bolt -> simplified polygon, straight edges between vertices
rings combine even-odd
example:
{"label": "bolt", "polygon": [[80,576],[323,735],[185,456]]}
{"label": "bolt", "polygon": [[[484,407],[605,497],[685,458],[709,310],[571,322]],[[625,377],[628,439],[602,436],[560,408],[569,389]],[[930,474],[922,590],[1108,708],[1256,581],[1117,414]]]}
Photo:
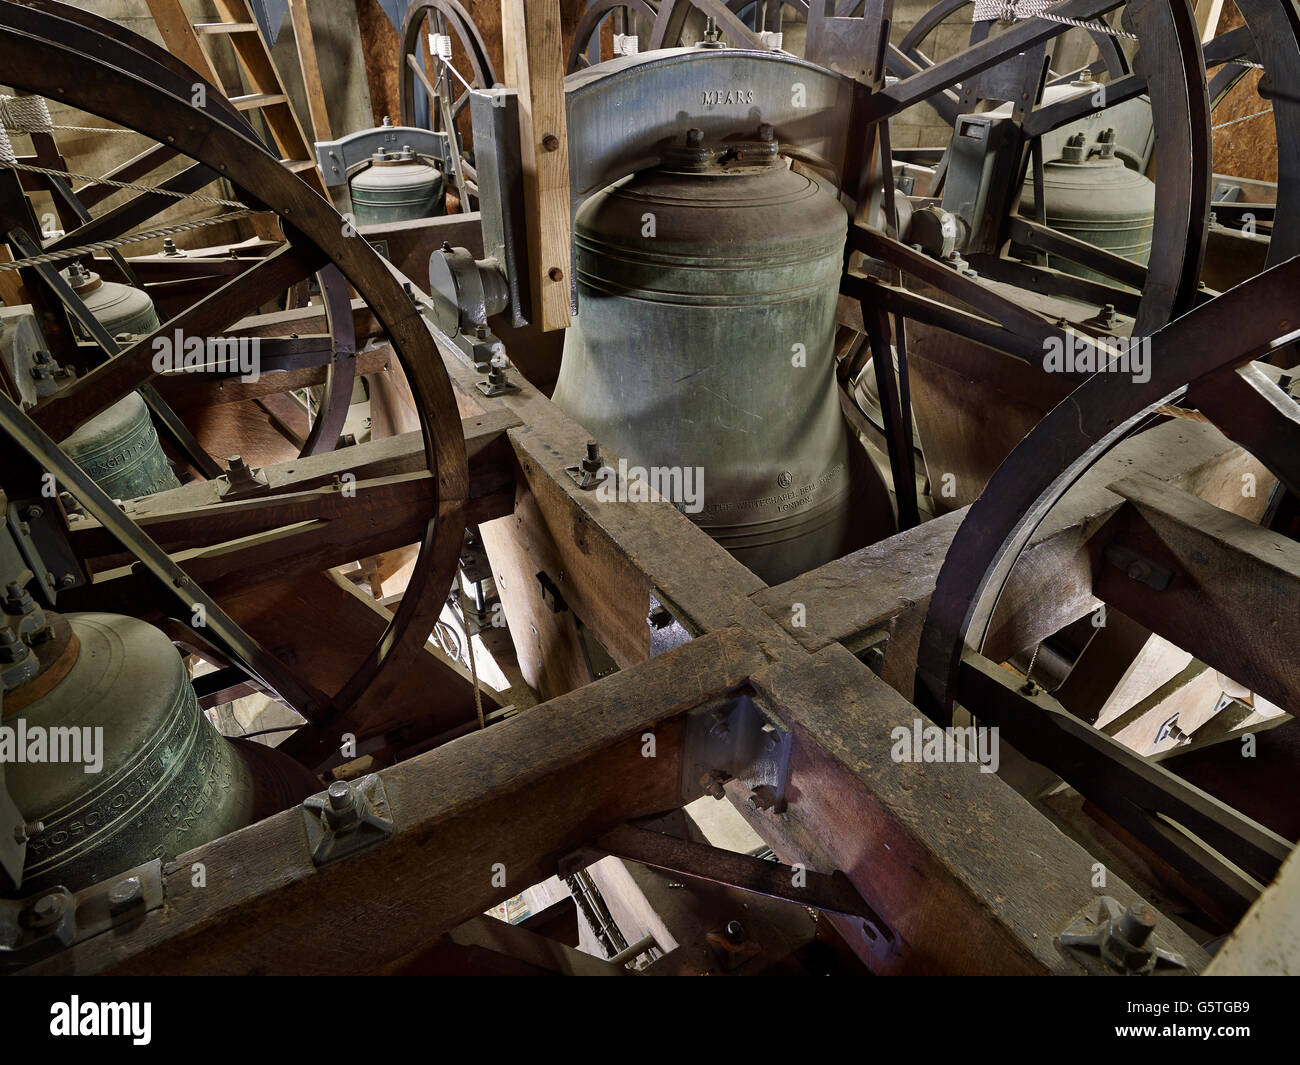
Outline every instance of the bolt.
{"label": "bolt", "polygon": [[355,806],[355,798],[351,789],[346,781],[336,781],[330,785],[327,794],[331,809],[340,813],[346,812]]}
{"label": "bolt", "polygon": [[44,350],[39,350],[34,353],[35,362],[41,364],[48,364],[53,362],[53,358],[49,352]]}
{"label": "bolt", "polygon": [[76,576],[71,573],[65,573],[60,579],[59,583],[60,587],[67,588],[74,586],[76,583]]}
{"label": "bolt", "polygon": [[594,474],[599,472],[603,464],[601,457],[598,443],[593,440],[588,440],[586,444],[586,455],[581,464],[583,471]]}
{"label": "bolt", "polygon": [[692,128],[687,130],[685,138],[687,147],[694,148],[699,148],[703,146],[704,134],[702,130],[697,128]]}
{"label": "bolt", "polygon": [[773,125],[769,123],[761,123],[758,128],[758,136],[760,141],[765,142],[772,142],[775,137],[775,133]]}
{"label": "bolt", "polygon": [[328,807],[324,812],[325,821],[336,834],[343,834],[353,831],[360,822],[361,818],[356,796],[349,784],[345,781],[334,781],[327,790]]}
{"label": "bolt", "polygon": [[556,152],[560,146],[559,138],[553,134],[546,134],[541,141],[543,149],[547,152]]}
{"label": "bolt", "polygon": [[1041,689],[1033,680],[1027,678],[1025,683],[1019,688],[1020,692],[1031,697],[1036,696],[1040,693]]}
{"label": "bolt", "polygon": [[33,521],[37,520],[43,516],[43,509],[38,506],[31,506],[25,511],[24,516],[25,520],[29,521]]}
{"label": "bolt", "polygon": [[770,810],[776,806],[776,795],[773,789],[767,785],[760,785],[751,791],[749,798],[749,803],[758,810]]}
{"label": "bolt", "polygon": [[1154,930],[1157,918],[1156,911],[1146,903],[1141,902],[1127,908],[1119,922],[1117,932],[1126,942],[1134,947],[1142,947]]}
{"label": "bolt", "polygon": [[181,256],[181,252],[177,247],[173,239],[169,237],[164,239],[163,248],[163,255],[171,257]]}
{"label": "bolt", "polygon": [[1132,579],[1137,581],[1141,581],[1150,575],[1150,566],[1141,561],[1134,561],[1128,567],[1126,571],[1127,575]]}
{"label": "bolt", "polygon": [[38,380],[47,380],[52,378],[52,373],[48,366],[42,365],[33,365],[30,369],[30,374],[33,379]]}
{"label": "bolt", "polygon": [[728,779],[728,775],[718,770],[711,770],[702,776],[700,782],[703,792],[718,800],[725,798],[724,782]]}
{"label": "bolt", "polygon": [[245,472],[248,468],[246,463],[240,455],[230,455],[228,461],[228,472]]}
{"label": "bolt", "polygon": [[124,879],[111,886],[106,894],[111,914],[118,915],[136,903],[143,901],[143,886],[139,877],[133,876]]}
{"label": "bolt", "polygon": [[35,603],[31,596],[19,582],[11,580],[6,587],[6,593],[4,601],[4,612],[13,615],[25,615],[35,610]]}
{"label": "bolt", "polygon": [[11,630],[7,628],[0,628],[0,663],[11,664],[20,662],[26,659],[30,653],[25,643]]}
{"label": "bolt", "polygon": [[25,913],[26,923],[31,927],[41,928],[56,924],[66,911],[67,907],[67,900],[61,893],[52,893],[41,896]]}
{"label": "bolt", "polygon": [[745,938],[746,934],[744,926],[737,920],[730,920],[726,926],[725,930],[725,934],[728,939],[734,943],[741,943]]}
{"label": "bolt", "polygon": [[45,826],[40,820],[18,825],[14,828],[14,838],[16,843],[20,845],[37,838],[44,832]]}

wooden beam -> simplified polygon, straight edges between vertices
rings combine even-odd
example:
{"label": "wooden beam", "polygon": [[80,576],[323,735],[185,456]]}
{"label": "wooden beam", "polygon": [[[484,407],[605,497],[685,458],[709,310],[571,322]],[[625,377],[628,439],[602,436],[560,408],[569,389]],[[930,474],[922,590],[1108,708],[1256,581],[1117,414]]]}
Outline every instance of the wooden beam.
{"label": "wooden beam", "polygon": [[1259,526],[1144,474],[1135,474],[1109,487],[1129,501],[1094,538],[1095,573],[1092,591],[1140,623],[1291,713],[1300,710],[1300,608],[1300,546],[1282,534]]}
{"label": "wooden beam", "polygon": [[311,123],[316,141],[334,140],[325,99],[321,76],[308,7],[306,0],[287,0],[294,30],[296,48],[301,70]]}
{"label": "wooden beam", "polygon": [[518,89],[524,180],[524,189],[534,313],[543,330],[568,328],[571,317],[571,249],[569,172],[563,65],[564,49],[559,0],[502,0],[502,25],[506,84]]}
{"label": "wooden beam", "polygon": [[[779,661],[751,679],[765,709],[773,711],[795,732],[788,808],[784,813],[760,812],[747,802],[747,792],[728,786],[729,798],[783,861],[823,871],[842,870],[899,937],[895,952],[863,949],[861,936],[845,918],[833,921],[875,973],[1017,974],[1076,973],[1080,967],[1054,945],[1053,936],[1095,899],[1093,857],[1050,824],[993,773],[982,772],[977,762],[894,762],[889,754],[896,728],[909,734],[929,721],[843,648],[832,644],[815,655],[808,665]],[[1173,924],[1163,924],[1158,935],[1198,967],[1205,957],[1201,949]],[[1106,891],[1128,904],[1139,896],[1110,872]]]}
{"label": "wooden beam", "polygon": [[[561,857],[629,818],[660,812],[680,805],[681,722],[674,718],[743,682],[767,660],[750,635],[735,629],[710,635],[646,663],[380,772],[396,828],[390,839],[343,861],[316,868],[305,845],[302,810],[294,808],[186,853],[164,868],[165,906],[107,936],[93,937],[31,967],[33,973],[213,974],[369,972],[400,958],[554,872]],[[644,757],[646,731],[655,733],[655,757]],[[194,867],[205,869],[205,886],[195,886]]]}
{"label": "wooden beam", "polygon": [[[1201,496],[1244,517],[1258,519],[1274,479],[1260,463],[1209,425],[1179,419],[1160,425],[1125,442],[1094,466],[1037,530],[1014,569],[993,616],[985,653],[1002,661],[1092,611],[1099,603],[1093,593],[1087,541],[1094,531],[1120,508],[1124,500],[1107,486],[1139,465],[1156,478]],[[836,641],[852,641],[929,595],[963,510],[908,531],[753,596],[754,602],[803,646],[813,651]],[[1242,494],[1243,475],[1254,477],[1255,494]],[[909,558],[907,567],[897,567],[896,558]]]}

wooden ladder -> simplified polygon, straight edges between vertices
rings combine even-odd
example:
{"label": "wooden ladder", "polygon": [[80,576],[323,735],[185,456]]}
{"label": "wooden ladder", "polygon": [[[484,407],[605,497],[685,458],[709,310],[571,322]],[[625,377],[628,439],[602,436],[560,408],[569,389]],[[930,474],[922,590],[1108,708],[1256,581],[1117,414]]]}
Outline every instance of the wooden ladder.
{"label": "wooden ladder", "polygon": [[[221,90],[241,112],[259,111],[265,119],[285,166],[322,195],[326,195],[324,182],[314,157],[314,153],[277,72],[269,50],[246,0],[213,0],[221,22],[192,23],[183,6],[183,0],[146,0],[166,47],[201,76]],[[219,80],[201,41],[219,37],[228,38],[253,92],[232,97]]]}

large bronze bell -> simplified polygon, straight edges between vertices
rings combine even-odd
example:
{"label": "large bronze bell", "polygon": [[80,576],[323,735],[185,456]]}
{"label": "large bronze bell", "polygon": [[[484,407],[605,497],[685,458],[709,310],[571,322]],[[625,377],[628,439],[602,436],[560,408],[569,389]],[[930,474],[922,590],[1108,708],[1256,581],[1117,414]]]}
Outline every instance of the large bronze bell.
{"label": "large bronze bell", "polygon": [[837,397],[833,353],[836,306],[847,225],[847,211],[818,179],[787,169],[767,126],[755,141],[707,147],[698,129],[667,153],[662,165],[626,178],[588,200],[576,217],[575,236],[579,314],[568,334],[554,400],[615,454],[636,468],[677,470],[678,483],[690,486],[692,471],[703,471],[703,499],[674,499],[691,518],[758,575],[773,584],[839,556],[863,542],[851,506],[850,448]]}
{"label": "large bronze bell", "polygon": [[370,166],[358,173],[350,182],[351,200],[357,226],[433,217],[445,212],[445,184],[442,172],[418,158],[408,147],[398,152],[386,152],[382,149],[372,157]]}
{"label": "large bronze bell", "polygon": [[6,761],[6,786],[26,821],[44,826],[28,842],[21,896],[60,884],[75,890],[156,858],[165,861],[299,800],[318,788],[310,774],[280,752],[260,748],[254,755],[222,737],[202,713],[179,653],[161,630],[136,618],[104,613],[58,615],[45,611],[43,633],[29,649],[40,670],[4,694],[0,754]]}
{"label": "large bronze bell", "polygon": [[[1061,156],[1044,163],[1044,197],[1046,225],[1056,230],[1144,265],[1150,258],[1155,206],[1155,184],[1143,174],[1127,167],[1116,154],[1115,130],[1106,129],[1095,143],[1089,143],[1083,132],[1068,139]],[[1048,265],[1055,270],[1099,281],[1109,281],[1102,274],[1058,256],[1048,256]],[[1036,217],[1032,173],[1026,179],[1019,212],[1025,218]]]}
{"label": "large bronze bell", "polygon": [[[146,405],[138,393],[131,393],[93,417],[60,443],[64,451],[113,498],[124,499],[134,498],[180,486],[163,452]],[[126,285],[105,281],[75,264],[67,273],[67,278],[88,309],[113,337],[123,334],[149,335],[160,325],[153,302],[143,291]]]}

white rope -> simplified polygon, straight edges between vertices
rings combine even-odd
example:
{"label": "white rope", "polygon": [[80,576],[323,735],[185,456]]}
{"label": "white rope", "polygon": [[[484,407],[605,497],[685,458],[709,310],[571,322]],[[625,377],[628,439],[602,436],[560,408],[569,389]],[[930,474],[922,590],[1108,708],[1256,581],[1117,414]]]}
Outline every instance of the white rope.
{"label": "white rope", "polygon": [[0,264],[0,272],[10,271],[27,267],[54,263],[124,246],[160,238],[250,216],[259,212],[242,207],[241,209],[208,218],[179,223],[156,229],[110,240],[60,250]]}
{"label": "white rope", "polygon": [[49,132],[52,127],[52,120],[45,100],[38,96],[19,97],[10,95],[0,95],[0,121],[7,131],[23,133],[40,132]]}
{"label": "white rope", "polygon": [[180,200],[187,200],[219,206],[225,206],[242,209],[246,206],[242,202],[204,196],[193,193],[184,193],[131,182],[124,182],[38,166],[30,164],[19,163],[11,159],[0,158],[0,166],[16,170],[71,179],[78,181],[126,190],[131,190],[155,194]]}
{"label": "white rope", "polygon": [[1212,130],[1217,130],[1266,115],[1271,114],[1273,109],[1271,107],[1260,111],[1226,121],[1212,126]]}
{"label": "white rope", "polygon": [[1051,13],[1050,9],[1057,7],[1062,0],[976,0],[973,21],[1022,21],[1036,18],[1129,40],[1139,40],[1136,35],[1113,28],[1101,21],[1083,20]]}

